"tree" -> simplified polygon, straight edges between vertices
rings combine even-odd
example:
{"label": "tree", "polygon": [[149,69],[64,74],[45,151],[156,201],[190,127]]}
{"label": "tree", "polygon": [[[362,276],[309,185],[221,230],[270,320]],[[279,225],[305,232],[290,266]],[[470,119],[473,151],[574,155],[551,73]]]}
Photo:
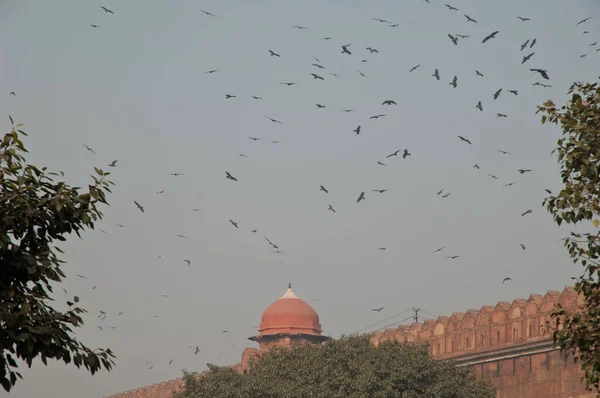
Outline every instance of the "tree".
{"label": "tree", "polygon": [[396,341],[386,341],[377,347],[371,343],[367,334],[331,340],[321,345],[306,345],[290,349],[274,348],[252,363],[248,374],[239,374],[233,369],[210,366],[207,372],[199,375],[185,374],[185,389],[174,396],[178,398],[239,398],[244,397],[267,398],[380,398],[414,398],[418,397],[461,398],[495,398],[495,390],[487,380],[477,380],[469,369],[456,367],[451,361],[434,361],[430,355],[428,345],[402,344]]}
{"label": "tree", "polygon": [[[541,120],[543,124],[547,122],[559,125],[562,130],[556,151],[561,169],[561,175],[564,187],[558,195],[545,198],[544,204],[559,226],[563,223],[574,224],[590,230],[589,220],[596,229],[599,225],[600,205],[600,90],[598,83],[590,84],[576,83],[568,90],[571,97],[567,104],[558,109],[552,101],[548,101],[537,109],[544,114]],[[575,289],[583,298],[584,304],[582,310],[569,313],[561,308],[552,313],[553,340],[565,353],[572,353],[583,369],[587,387],[600,391],[600,344],[600,272],[600,231],[593,232],[571,232],[564,243],[574,263],[580,264],[584,269],[582,276],[576,280]]]}
{"label": "tree", "polygon": [[68,186],[65,182],[55,182],[52,177],[58,175],[25,163],[26,150],[20,137],[26,135],[10,118],[12,128],[0,143],[0,381],[4,389],[8,392],[21,376],[18,372],[17,358],[25,361],[30,368],[34,359],[39,358],[46,365],[48,359],[60,360],[68,364],[72,361],[78,367],[84,366],[92,375],[103,367],[109,371],[114,364],[111,349],[94,351],[84,345],[73,336],[72,328],[80,327],[83,323],[81,315],[87,311],[78,307],[79,297],[66,302],[70,309],[64,313],[52,308],[52,283],[58,283],[65,277],[57,254],[63,251],[53,243],[65,241],[67,235],[74,233],[80,236],[81,230],[94,228],[94,222],[103,216],[96,205],[107,204],[106,195],[112,183],[105,178],[110,174],[95,168],[97,177],[92,176],[94,182],[85,193],[80,193],[80,188]]}

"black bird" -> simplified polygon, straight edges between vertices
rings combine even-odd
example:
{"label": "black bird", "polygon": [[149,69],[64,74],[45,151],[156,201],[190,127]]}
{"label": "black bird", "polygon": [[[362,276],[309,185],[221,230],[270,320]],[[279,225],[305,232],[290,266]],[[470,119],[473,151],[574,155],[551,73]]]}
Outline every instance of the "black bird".
{"label": "black bird", "polygon": [[377,18],[374,18],[372,19],[381,23],[387,23],[389,24],[390,22],[386,20]]}
{"label": "black bird", "polygon": [[381,194],[382,194],[388,191],[387,189],[377,189],[373,190],[373,192],[377,192]]}
{"label": "black bird", "polygon": [[186,238],[188,237],[180,234],[176,234],[176,238],[177,237],[184,239],[188,239]]}
{"label": "black bird", "polygon": [[386,116],[385,114],[378,114],[380,115],[375,115],[368,118],[370,119],[378,119],[378,118]]}
{"label": "black bird", "polygon": [[254,137],[247,137],[250,139],[254,141],[260,140],[260,138]]}
{"label": "black bird", "polygon": [[191,264],[191,260],[187,259],[185,259],[184,262],[188,264],[188,268]]}
{"label": "black bird", "polygon": [[326,106],[325,105],[317,104],[315,105],[319,108],[325,108]]}
{"label": "black bird", "polygon": [[543,84],[539,82],[535,82],[537,83],[533,83],[533,86],[541,86],[545,88],[553,87],[551,85]]}
{"label": "black bird", "polygon": [[494,100],[496,100],[499,96],[502,91],[502,89],[499,89],[498,91],[493,94]]}
{"label": "black bird", "polygon": [[482,41],[483,44],[487,42],[489,40],[495,38],[495,36],[500,32],[498,31],[494,31],[489,35],[485,37]]}
{"label": "black bird", "polygon": [[204,10],[200,10],[201,12],[209,16],[215,17],[215,15],[211,13]]}
{"label": "black bird", "polygon": [[473,168],[480,169],[479,165],[477,164],[476,163],[473,167]]}
{"label": "black bird", "polygon": [[487,174],[493,179],[498,179],[498,177],[492,174]]}
{"label": "black bird", "polygon": [[91,24],[90,25],[91,27],[95,28],[99,28],[102,26]]}
{"label": "black bird", "polygon": [[470,36],[468,35],[456,34],[456,37],[463,39],[465,38],[469,38]]}
{"label": "black bird", "polygon": [[241,153],[237,153],[238,156],[248,158],[248,156],[246,155]]}
{"label": "black bird", "polygon": [[411,152],[410,154],[407,149],[405,149],[402,156],[404,160],[405,159],[407,158],[405,157],[411,156]]}
{"label": "black bird", "polygon": [[274,123],[283,124],[283,123],[266,115],[263,116],[265,117]]}
{"label": "black bird", "polygon": [[235,98],[236,98],[236,95],[226,94],[225,97],[226,99]]}
{"label": "black bird", "polygon": [[91,148],[88,146],[84,144],[82,145],[89,151],[96,155],[95,151]]}
{"label": "black bird", "polygon": [[415,66],[409,71],[409,73],[412,72],[420,67],[420,64]]}
{"label": "black bird", "polygon": [[335,209],[329,204],[328,210],[333,211],[331,212],[336,213]]}
{"label": "black bird", "polygon": [[513,155],[513,154],[507,151],[502,150],[498,150],[496,151],[505,155]]}
{"label": "black bird", "polygon": [[478,110],[483,111],[482,102],[480,101],[479,100],[476,106],[476,109],[480,109]]}
{"label": "black bird", "polygon": [[544,189],[544,192],[545,190],[548,194],[552,194],[551,190],[547,189]]}
{"label": "black bird", "polygon": [[524,215],[530,214],[532,213],[532,209],[528,209],[528,210],[521,214],[521,216],[526,216]]}
{"label": "black bird", "polygon": [[531,43],[529,48],[533,48],[533,47],[536,43],[537,41],[535,37]]}
{"label": "black bird", "polygon": [[440,196],[444,191],[444,189],[441,189],[441,190],[437,192],[437,196]]}
{"label": "black bird", "polygon": [[472,145],[471,141],[470,141],[467,139],[461,136],[457,136],[460,140],[465,142],[471,145]]}
{"label": "black bird", "polygon": [[441,251],[448,246],[444,246],[442,247],[441,247],[433,251],[432,254],[434,254]]}
{"label": "black bird", "polygon": [[294,28],[301,30],[308,30],[308,28],[307,27],[295,25],[296,26],[291,26]]}
{"label": "black bird", "polygon": [[401,150],[400,148],[399,150],[397,150],[386,157],[387,158],[389,158],[393,156],[397,156],[398,154]]}
{"label": "black bird", "polygon": [[477,21],[469,16],[465,14],[464,16],[467,18],[467,22],[472,22],[477,23]]}
{"label": "black bird", "polygon": [[445,5],[449,10],[454,11],[458,11],[458,9],[448,4],[445,4]]}
{"label": "black bird", "polygon": [[533,170],[529,169],[520,169],[518,171],[520,174],[524,174],[528,172],[530,172]]}
{"label": "black bird", "polygon": [[518,90],[507,90],[508,92],[516,96],[518,95]]}
{"label": "black bird", "polygon": [[103,6],[100,6],[105,12],[106,13],[114,14],[115,13],[111,10]]}
{"label": "black bird", "polygon": [[341,46],[342,50],[342,54],[346,54],[351,55],[351,53],[348,49],[348,47],[352,44],[347,44],[349,45],[343,45]]}
{"label": "black bird", "polygon": [[506,114],[498,113],[497,112],[497,117],[499,118],[504,117],[502,118],[507,118],[507,115]]}
{"label": "black bird", "polygon": [[330,73],[330,75],[340,78],[343,78],[341,76],[336,74],[337,73]]}
{"label": "black bird", "polygon": [[446,194],[442,196],[442,198],[446,198],[450,196],[451,193],[446,193]]}
{"label": "black bird", "polygon": [[316,74],[312,73],[311,74],[315,80],[316,79],[324,80],[324,78]]}
{"label": "black bird", "polygon": [[271,246],[275,249],[279,249],[279,247],[271,242],[265,235],[264,237]]}
{"label": "black bird", "polygon": [[117,164],[118,160],[113,160],[113,161],[109,163],[109,167],[116,167],[116,162]]}
{"label": "black bird", "polygon": [[366,77],[366,75],[359,70],[357,68],[357,72],[363,77]]}
{"label": "black bird", "polygon": [[455,255],[453,256],[447,256],[444,258],[452,259],[454,260],[460,257],[460,255]]}
{"label": "black bird", "polygon": [[214,70],[210,70],[203,73],[204,74],[212,74],[220,71],[221,70],[212,69]]}
{"label": "black bird", "polygon": [[457,76],[454,76],[453,80],[451,80],[453,81],[448,84],[451,85],[455,88],[457,87]]}
{"label": "black bird", "polygon": [[480,72],[478,70],[474,71],[476,72],[476,75],[483,77],[484,75]]}
{"label": "black bird", "polygon": [[529,21],[532,19],[528,18],[517,16],[516,18],[520,19],[523,22]]}
{"label": "black bird", "polygon": [[264,98],[256,96],[252,96],[253,99],[257,100],[261,100]]}
{"label": "black bird", "polygon": [[370,51],[371,55],[373,53],[378,53],[380,52],[376,49],[371,47],[367,47],[366,50]]}
{"label": "black bird", "polygon": [[581,57],[579,58],[583,58],[587,56],[587,54],[583,54],[579,56]]}
{"label": "black bird", "polygon": [[509,277],[507,277],[503,279],[502,284],[508,281],[513,281],[513,279]]}
{"label": "black bird", "polygon": [[314,64],[311,64],[311,66],[314,66],[320,69],[324,69],[326,68],[322,65],[316,63],[312,63]]}
{"label": "black bird", "polygon": [[523,56],[522,63],[523,64],[529,60],[535,53],[536,52],[533,52],[528,55],[524,57]]}
{"label": "black bird", "polygon": [[389,26],[393,28],[397,27],[398,26],[400,25],[398,24],[390,24]]}
{"label": "black bird", "polygon": [[268,50],[270,54],[270,56],[281,57],[280,54],[273,52],[275,51],[269,50]]}
{"label": "black bird", "polygon": [[138,203],[138,202],[134,200],[134,203],[139,210],[143,213],[145,213],[144,207]]}
{"label": "black bird", "polygon": [[361,127],[360,125],[354,130],[353,131],[358,135],[359,135],[361,131]]}
{"label": "black bird", "polygon": [[382,161],[377,161],[377,164],[382,166],[386,166],[387,165],[381,162]]}
{"label": "black bird", "polygon": [[582,24],[591,19],[591,17],[587,17],[589,18],[586,18],[578,22],[577,25],[578,25]]}
{"label": "black bird", "polygon": [[517,181],[513,181],[515,182],[511,182],[503,185],[502,187],[508,187],[513,185],[517,183]]}
{"label": "black bird", "polygon": [[361,203],[359,202],[365,199],[365,193],[363,192],[362,191],[357,200],[357,203]]}
{"label": "black bird", "polygon": [[15,96],[16,96],[16,94],[13,90],[13,92],[10,92],[9,95],[10,97],[10,95]]}
{"label": "black bird", "polygon": [[169,362],[169,365],[171,365],[173,361],[173,360],[172,358]]}
{"label": "black bird", "polygon": [[549,80],[549,75],[547,74],[547,70],[541,69],[530,68],[530,71],[535,72],[540,74],[544,79]]}
{"label": "black bird", "polygon": [[298,84],[299,83],[293,82],[282,82],[278,84],[290,86]]}
{"label": "black bird", "polygon": [[458,39],[454,36],[450,34],[448,34],[449,39],[450,38],[454,45],[458,45]]}
{"label": "black bird", "polygon": [[255,233],[257,233],[257,229],[252,229],[254,230],[250,230],[250,232]]}
{"label": "black bird", "polygon": [[440,77],[438,69],[435,69],[435,70],[432,76],[436,78],[439,82],[440,78]]}
{"label": "black bird", "polygon": [[183,175],[183,173],[179,173],[175,172],[177,173],[169,173],[170,176],[176,176],[174,177],[178,176]]}
{"label": "black bird", "polygon": [[239,229],[238,224],[239,223],[232,221],[234,220],[229,219],[229,221],[235,228]]}
{"label": "black bird", "polygon": [[526,48],[529,43],[530,40],[528,39],[526,42],[521,45],[520,51],[522,51]]}
{"label": "black bird", "polygon": [[349,112],[353,112],[355,110],[353,109],[342,109],[341,111],[349,113]]}
{"label": "black bird", "polygon": [[387,100],[383,101],[382,105],[397,105],[397,103],[393,100]]}
{"label": "black bird", "polygon": [[225,171],[226,177],[226,178],[230,180],[235,181],[237,182],[238,180],[227,171]]}
{"label": "black bird", "polygon": [[380,308],[371,309],[371,311],[375,312],[379,312],[383,310],[384,309],[386,308],[384,307],[378,307]]}
{"label": "black bird", "polygon": [[326,193],[329,193],[327,189],[322,185],[320,185],[320,191],[322,191]]}

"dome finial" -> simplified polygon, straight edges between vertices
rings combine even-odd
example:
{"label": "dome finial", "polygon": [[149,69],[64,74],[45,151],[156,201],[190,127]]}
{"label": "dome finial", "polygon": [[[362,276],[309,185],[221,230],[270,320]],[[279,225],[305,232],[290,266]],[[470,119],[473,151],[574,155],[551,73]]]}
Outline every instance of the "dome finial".
{"label": "dome finial", "polygon": [[290,290],[291,288],[291,282],[289,282],[288,287]]}

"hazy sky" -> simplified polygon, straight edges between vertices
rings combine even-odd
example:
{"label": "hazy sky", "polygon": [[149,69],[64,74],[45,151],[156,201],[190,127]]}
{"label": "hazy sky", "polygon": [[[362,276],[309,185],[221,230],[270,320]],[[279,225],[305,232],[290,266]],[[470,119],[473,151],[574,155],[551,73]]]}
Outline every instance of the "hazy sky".
{"label": "hazy sky", "polygon": [[[555,155],[551,155],[559,130],[541,124],[535,106],[550,98],[562,104],[572,81],[595,79],[600,61],[598,25],[600,6],[596,0],[567,1],[553,0],[451,0],[458,12],[448,10],[441,0],[305,1],[176,0],[36,1],[1,0],[0,5],[0,104],[5,132],[9,114],[26,128],[30,162],[64,172],[68,183],[86,187],[94,166],[110,170],[116,186],[97,230],[65,243],[67,281],[55,290],[59,306],[76,294],[89,312],[77,336],[90,347],[110,347],[118,356],[115,370],[94,376],[61,363],[22,369],[23,377],[10,397],[98,397],[182,376],[181,369],[200,371],[210,362],[224,365],[237,362],[264,309],[293,283],[294,291],[318,310],[325,335],[347,334],[414,306],[439,316],[564,287],[581,271],[572,264],[559,240],[569,229],[558,230],[541,204],[547,188],[555,192],[561,188]],[[384,159],[388,154],[407,147],[412,156]],[[453,46],[447,33],[471,35]],[[528,69],[548,68],[549,82]],[[284,253],[275,255],[263,235],[278,245]],[[520,52],[520,44],[535,37],[537,44]],[[482,45],[482,38],[499,29],[497,37]],[[351,57],[341,53],[341,45],[350,43]],[[371,18],[383,18],[399,25],[394,28]],[[146,215],[135,209],[134,200],[145,206]],[[523,66],[520,59],[533,51],[535,55]],[[239,179],[238,183],[225,179],[225,170]],[[380,106],[387,99],[395,100],[399,106]],[[435,194],[441,189],[452,194],[444,199]],[[198,345],[203,349],[197,357],[189,347]],[[472,140],[472,146],[458,140],[458,134]],[[97,317],[100,309],[109,315],[101,322]],[[315,68],[315,55],[327,69]],[[532,87],[539,80],[553,88]],[[114,15],[104,13],[99,5],[113,9]],[[277,84],[284,81],[298,82],[292,87]],[[369,46],[379,49],[379,54],[364,51]],[[577,22],[591,15],[591,20],[576,27]],[[446,245],[443,251],[432,256],[433,249]],[[448,85],[457,74],[458,88]],[[367,200],[355,202],[363,190]],[[369,309],[385,305],[381,314]],[[465,13],[479,22],[468,24]],[[439,83],[431,74],[439,68]],[[515,283],[500,283],[508,275]],[[269,57],[268,48],[282,55]],[[285,124],[271,123],[264,114]],[[118,158],[116,169],[106,166]],[[522,176],[517,169],[534,170]],[[406,314],[379,326],[402,320]],[[326,80],[312,80],[315,72]],[[504,89],[496,101],[492,93]],[[483,113],[474,107],[482,100]],[[318,191],[322,183],[330,194]],[[382,195],[372,189],[390,189]],[[515,16],[531,17],[522,23]],[[369,116],[387,114],[374,121]],[[361,135],[352,133],[361,124]]]}

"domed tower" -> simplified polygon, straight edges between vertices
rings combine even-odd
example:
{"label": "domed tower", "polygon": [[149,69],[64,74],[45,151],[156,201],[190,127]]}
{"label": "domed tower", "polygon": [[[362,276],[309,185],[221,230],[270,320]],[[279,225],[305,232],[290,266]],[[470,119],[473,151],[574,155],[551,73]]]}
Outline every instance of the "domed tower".
{"label": "domed tower", "polygon": [[263,313],[258,335],[248,339],[259,343],[259,352],[263,352],[268,350],[272,347],[292,347],[305,344],[318,344],[330,338],[321,335],[322,331],[319,321],[319,317],[315,310],[308,304],[297,296],[292,290],[290,284],[285,294],[270,305]]}

